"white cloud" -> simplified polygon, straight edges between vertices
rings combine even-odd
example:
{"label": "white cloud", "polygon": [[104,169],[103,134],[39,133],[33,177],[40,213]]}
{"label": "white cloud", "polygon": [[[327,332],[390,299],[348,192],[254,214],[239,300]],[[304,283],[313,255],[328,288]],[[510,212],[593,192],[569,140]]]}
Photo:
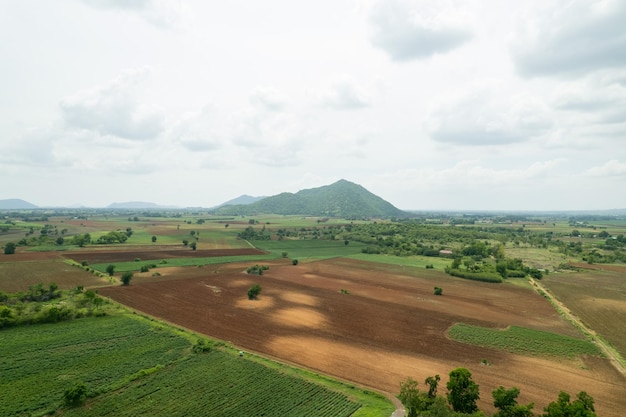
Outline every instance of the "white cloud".
{"label": "white cloud", "polygon": [[279,111],[283,109],[286,105],[287,99],[279,92],[276,89],[268,87],[259,87],[254,90],[250,96],[249,100],[254,106],[258,106],[266,110],[271,111]]}
{"label": "white cloud", "polygon": [[180,143],[182,146],[191,151],[212,151],[220,148],[228,133],[223,125],[222,118],[216,106],[206,105],[201,111],[189,113],[184,115],[171,126],[166,135],[175,143]]}
{"label": "white cloud", "polygon": [[323,106],[335,109],[344,110],[353,110],[370,106],[370,99],[368,93],[350,77],[346,76],[342,76],[333,81],[328,89],[321,94],[319,101]]}
{"label": "white cloud", "polygon": [[63,118],[69,128],[83,129],[91,131],[101,135],[109,135],[126,139],[148,140],[154,139],[162,132],[164,115],[159,107],[146,103],[140,103],[135,94],[140,84],[146,79],[148,74],[148,70],[132,70],[125,72],[115,79],[101,86],[81,91],[62,99],[60,103]]}
{"label": "white cloud", "polygon": [[584,176],[597,177],[626,177],[626,163],[623,163],[617,160],[610,160],[601,166],[593,167],[585,171]]}
{"label": "white cloud", "polygon": [[539,11],[533,9],[532,14],[521,15],[511,43],[511,50],[518,72],[526,77],[539,76],[578,75],[609,67],[626,67],[626,32],[624,26],[626,19],[626,2],[619,0],[595,0],[589,1],[551,2],[549,6]]}
{"label": "white cloud", "polygon": [[464,145],[505,145],[513,143],[527,141],[546,132],[552,123],[546,106],[537,98],[527,93],[511,91],[504,83],[492,80],[488,80],[484,82],[478,82],[459,95],[443,99],[427,117],[425,124],[428,131],[433,139],[440,142]]}
{"label": "white cloud", "polygon": [[177,0],[82,0],[84,4],[98,9],[137,14],[140,18],[157,27],[167,29],[181,29],[183,25],[185,13],[184,2]]}
{"label": "white cloud", "polygon": [[394,61],[406,61],[427,58],[434,54],[447,52],[460,46],[472,37],[469,27],[466,21],[467,17],[458,6],[452,2],[444,1],[433,2],[429,1],[408,2],[400,0],[385,0],[379,2],[373,7],[370,18],[370,22],[374,29],[371,40],[374,46],[383,49]]}

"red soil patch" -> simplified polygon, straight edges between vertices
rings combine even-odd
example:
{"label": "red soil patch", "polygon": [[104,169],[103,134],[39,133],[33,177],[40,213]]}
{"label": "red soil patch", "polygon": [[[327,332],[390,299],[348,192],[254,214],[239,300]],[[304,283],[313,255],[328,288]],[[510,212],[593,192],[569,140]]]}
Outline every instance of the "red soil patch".
{"label": "red soil patch", "polygon": [[[583,358],[574,360],[527,357],[458,343],[447,338],[446,330],[456,322],[495,327],[515,325],[573,335],[577,332],[558,315],[547,301],[530,290],[513,285],[473,282],[445,276],[438,272],[424,271],[423,275],[415,276],[375,264],[338,259],[291,266],[286,259],[268,264],[272,267],[262,276],[253,276],[243,273],[247,264],[233,264],[200,268],[158,268],[162,275],[156,279],[138,274],[130,287],[102,287],[100,293],[138,310],[208,335],[228,341],[240,348],[260,353],[384,391],[398,393],[400,382],[410,376],[418,380],[437,374],[443,375],[441,392],[445,391],[446,375],[454,368],[462,366],[471,370],[482,391],[481,410],[493,410],[490,392],[500,386],[521,388],[520,403],[535,402],[537,413],[563,390],[573,394],[583,389],[595,398],[597,414],[607,417],[623,415],[626,404],[623,394],[626,380],[602,358]],[[263,290],[258,301],[247,300],[246,291],[253,283],[261,283]],[[433,286],[442,286],[445,295],[438,297],[433,295]],[[482,359],[487,359],[492,365],[481,365]]]}
{"label": "red soil patch", "polygon": [[135,259],[148,260],[179,258],[191,258],[252,255],[259,255],[267,253],[257,249],[251,248],[198,250],[194,251],[188,248],[180,248],[174,249],[170,246],[160,247],[149,247],[125,250],[111,250],[110,247],[105,250],[89,250],[71,251],[63,252],[63,257],[74,260],[78,262],[85,260],[92,264],[96,263],[119,262],[125,262],[134,261]]}

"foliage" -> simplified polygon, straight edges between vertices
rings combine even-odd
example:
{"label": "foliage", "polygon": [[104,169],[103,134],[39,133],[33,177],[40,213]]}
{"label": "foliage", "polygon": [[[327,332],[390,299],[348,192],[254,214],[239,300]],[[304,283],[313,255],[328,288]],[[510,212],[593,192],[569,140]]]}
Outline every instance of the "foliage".
{"label": "foliage", "polygon": [[292,265],[297,266],[299,262],[298,259],[292,259]]}
{"label": "foliage", "polygon": [[453,276],[466,279],[485,282],[494,283],[502,283],[502,277],[496,273],[490,272],[470,272],[459,269],[447,268],[446,267],[445,272]]}
{"label": "foliage", "polygon": [[580,355],[586,355],[601,356],[601,352],[597,346],[589,341],[552,333],[515,326],[511,326],[505,330],[486,328],[460,323],[456,323],[448,332],[449,336],[454,340],[475,345],[505,350],[515,353],[535,355],[545,355],[565,357],[572,357]]}
{"label": "foliage", "polygon": [[106,272],[110,275],[108,276],[113,276],[115,271],[116,266],[114,264],[109,264],[106,268]]}
{"label": "foliage", "polygon": [[261,292],[262,288],[259,284],[255,284],[248,290],[247,295],[249,300],[253,300],[257,299]]}
{"label": "foliage", "polygon": [[112,231],[104,235],[99,237],[96,241],[97,244],[108,244],[125,243],[128,238],[128,234],[123,232],[116,231]]}
{"label": "foliage", "polygon": [[87,392],[87,388],[85,384],[81,382],[66,390],[63,395],[63,402],[65,406],[71,407],[75,407],[81,405],[84,401],[86,397]]}
{"label": "foliage", "polygon": [[133,277],[133,273],[131,271],[127,271],[123,273],[120,279],[122,283],[122,285],[126,286],[130,285],[130,281],[131,281]]}
{"label": "foliage", "polygon": [[577,395],[577,399],[571,403],[570,396],[568,393],[561,391],[556,402],[551,402],[548,406],[544,408],[545,413],[540,416],[543,417],[596,417],[594,403],[594,399],[584,391],[580,391]]}
{"label": "foliage", "polygon": [[5,255],[14,254],[16,249],[16,244],[13,242],[7,242],[5,245],[4,249],[4,253]]}
{"label": "foliage", "polygon": [[457,368],[449,373],[449,380],[446,385],[448,391],[447,396],[448,401],[451,405],[454,411],[466,413],[475,413],[478,409],[476,402],[480,397],[479,392],[479,386],[471,378],[472,374],[467,368]]}
{"label": "foliage", "polygon": [[494,400],[494,405],[499,411],[494,414],[493,417],[534,417],[532,410],[535,404],[531,403],[526,405],[519,405],[516,400],[520,392],[518,388],[514,387],[506,390],[502,385],[497,389],[491,392]]}
{"label": "foliage", "polygon": [[246,271],[248,274],[257,275],[263,275],[264,271],[269,270],[269,267],[265,265],[261,265],[255,264],[256,265],[247,268]]}
{"label": "foliage", "polygon": [[439,296],[443,294],[443,292],[442,288],[435,286],[434,289],[434,295],[438,295]]}

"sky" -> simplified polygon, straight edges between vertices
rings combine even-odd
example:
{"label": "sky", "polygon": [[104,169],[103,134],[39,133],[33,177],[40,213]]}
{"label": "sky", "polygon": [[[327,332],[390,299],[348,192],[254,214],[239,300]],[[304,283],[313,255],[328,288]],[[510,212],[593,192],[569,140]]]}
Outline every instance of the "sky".
{"label": "sky", "polygon": [[437,0],[318,0],[310,3],[287,0],[244,1],[182,0],[0,0],[0,199],[20,198],[40,206],[71,206],[104,207],[114,202],[143,201],[182,207],[212,207],[243,194],[265,196],[328,185],[342,179],[352,181],[404,210],[593,210],[626,208],[626,2],[619,0],[586,1],[564,0]]}

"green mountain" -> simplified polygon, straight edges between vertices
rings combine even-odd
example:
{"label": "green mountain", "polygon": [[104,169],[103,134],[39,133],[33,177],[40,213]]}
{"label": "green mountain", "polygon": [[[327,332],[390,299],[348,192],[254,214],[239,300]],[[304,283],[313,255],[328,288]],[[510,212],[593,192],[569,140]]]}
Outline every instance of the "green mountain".
{"label": "green mountain", "polygon": [[263,213],[267,214],[302,215],[348,218],[392,218],[407,217],[411,214],[398,209],[388,202],[370,192],[360,185],[345,180],[341,180],[333,184],[316,188],[302,190],[296,193],[283,193],[263,199],[254,203],[245,205],[233,205],[223,206],[215,210],[216,215],[250,215]]}

